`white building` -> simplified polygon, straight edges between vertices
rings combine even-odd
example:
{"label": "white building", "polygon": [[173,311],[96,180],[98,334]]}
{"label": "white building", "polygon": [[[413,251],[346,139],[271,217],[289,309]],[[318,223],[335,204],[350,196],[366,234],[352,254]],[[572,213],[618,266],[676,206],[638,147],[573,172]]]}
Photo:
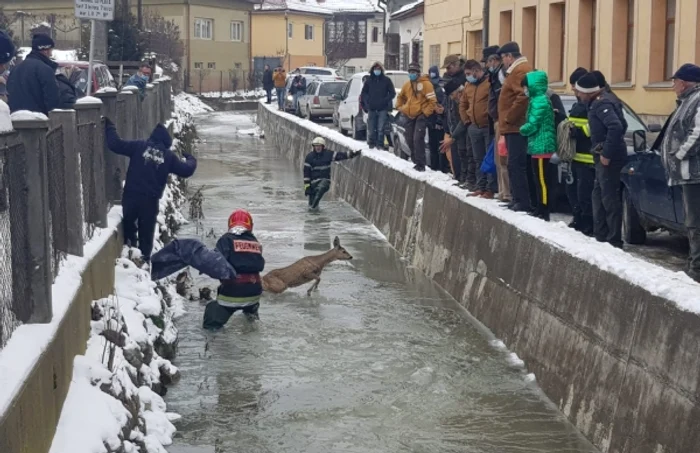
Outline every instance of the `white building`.
{"label": "white building", "polygon": [[[423,62],[423,56],[424,0],[417,0],[402,7],[390,15],[389,34],[399,35],[399,54],[398,69],[407,70],[408,66],[411,62]],[[428,68],[422,68],[423,72],[427,72]]]}

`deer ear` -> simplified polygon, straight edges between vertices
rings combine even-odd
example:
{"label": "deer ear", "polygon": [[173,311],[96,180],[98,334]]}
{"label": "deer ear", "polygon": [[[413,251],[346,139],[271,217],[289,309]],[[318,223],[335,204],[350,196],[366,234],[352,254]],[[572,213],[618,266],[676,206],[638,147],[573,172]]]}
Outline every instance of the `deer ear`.
{"label": "deer ear", "polygon": [[340,247],[340,242],[338,237],[337,236],[334,238],[333,245],[333,246],[337,248]]}

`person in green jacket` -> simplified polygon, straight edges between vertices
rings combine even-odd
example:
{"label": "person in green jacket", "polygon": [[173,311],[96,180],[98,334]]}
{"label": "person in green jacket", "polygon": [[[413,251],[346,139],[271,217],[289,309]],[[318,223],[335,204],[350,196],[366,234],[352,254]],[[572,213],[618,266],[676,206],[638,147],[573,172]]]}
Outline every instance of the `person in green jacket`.
{"label": "person in green jacket", "polygon": [[543,71],[532,71],[527,74],[522,83],[526,94],[530,99],[527,114],[527,122],[520,128],[520,133],[528,139],[528,154],[531,158],[531,164],[537,196],[537,206],[531,214],[549,222],[550,214],[550,196],[556,175],[556,167],[549,164],[549,160],[557,148],[557,140],[554,110],[547,94],[548,84],[547,74]]}

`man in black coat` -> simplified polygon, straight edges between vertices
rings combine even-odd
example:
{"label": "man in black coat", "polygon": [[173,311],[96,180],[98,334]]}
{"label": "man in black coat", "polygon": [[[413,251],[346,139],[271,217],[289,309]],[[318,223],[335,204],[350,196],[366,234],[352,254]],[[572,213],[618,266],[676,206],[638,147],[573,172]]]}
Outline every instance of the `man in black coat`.
{"label": "man in black coat", "polygon": [[376,147],[378,149],[384,149],[384,128],[388,113],[392,108],[392,102],[396,94],[395,88],[390,78],[385,75],[383,66],[379,62],[375,62],[370,71],[370,76],[366,79],[361,92],[361,101],[363,110],[368,114],[367,125],[367,142],[370,148]]}
{"label": "man in black coat", "polygon": [[267,100],[266,104],[271,104],[271,98],[273,87],[274,89],[273,75],[269,65],[265,65],[264,68],[263,78],[262,79],[263,87],[267,95]]}
{"label": "man in black coat", "polygon": [[[443,76],[445,97],[443,126],[445,130],[445,137],[452,135],[460,122],[459,112],[458,110],[461,93],[466,82],[466,76],[464,72],[464,62],[459,55],[453,54],[445,57],[443,64],[443,68],[445,72]],[[450,152],[452,161],[451,164],[454,176],[460,184],[466,181],[465,175],[469,164],[466,157],[462,163],[462,157],[466,150],[467,143],[466,135],[454,140],[451,146],[446,152]]]}
{"label": "man in black coat", "polygon": [[595,165],[595,179],[592,197],[594,228],[594,235],[599,242],[607,242],[615,247],[622,248],[622,206],[620,192],[620,173],[627,160],[627,146],[624,138],[627,127],[620,102],[602,87],[594,75],[589,72],[577,81],[575,87],[581,101],[588,105],[588,118]]}
{"label": "man in black coat", "polygon": [[51,58],[55,42],[46,34],[35,34],[32,40],[32,50],[25,60],[16,67],[11,73],[7,85],[9,105],[12,112],[27,110],[46,114],[57,107],[59,103],[59,91],[55,77],[57,65]]}

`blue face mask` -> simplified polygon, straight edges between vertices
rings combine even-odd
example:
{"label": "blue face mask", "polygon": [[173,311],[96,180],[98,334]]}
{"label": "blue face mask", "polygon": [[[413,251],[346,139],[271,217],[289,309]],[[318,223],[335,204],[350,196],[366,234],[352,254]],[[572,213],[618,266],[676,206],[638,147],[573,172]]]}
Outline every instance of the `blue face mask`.
{"label": "blue face mask", "polygon": [[436,73],[432,72],[430,74],[430,78],[433,79],[439,78],[438,77],[438,75]]}
{"label": "blue face mask", "polygon": [[376,76],[380,76],[382,72],[382,71],[378,69],[374,69],[376,70],[373,70],[373,74]]}
{"label": "blue face mask", "polygon": [[409,73],[409,75],[408,76],[410,81],[416,81],[418,77],[418,74],[416,73]]}
{"label": "blue face mask", "polygon": [[470,83],[476,83],[478,79],[475,77],[471,75],[470,75],[466,77],[466,80]]}
{"label": "blue face mask", "polygon": [[141,79],[146,82],[149,80],[149,76],[145,75],[141,75]]}
{"label": "blue face mask", "polygon": [[488,70],[491,73],[495,73],[498,68],[493,67],[489,67]]}

